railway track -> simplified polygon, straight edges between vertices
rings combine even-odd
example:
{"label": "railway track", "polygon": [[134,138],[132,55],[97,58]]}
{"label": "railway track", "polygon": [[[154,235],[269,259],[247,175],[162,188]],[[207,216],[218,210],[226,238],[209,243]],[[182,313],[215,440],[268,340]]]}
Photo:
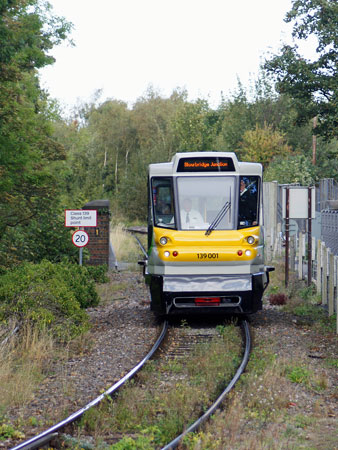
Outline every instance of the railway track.
{"label": "railway track", "polygon": [[[126,375],[101,395],[67,418],[47,430],[32,438],[15,446],[12,450],[29,449],[33,449],[40,448],[52,441],[57,442],[61,433],[67,427],[82,418],[87,411],[95,406],[99,405],[107,396],[111,396],[129,380],[131,380],[150,359],[156,354],[156,358],[168,361],[185,362],[198,344],[212,340],[219,333],[214,326],[201,325],[196,327],[168,327],[168,323],[164,322],[160,335],[149,353]],[[200,417],[178,436],[164,447],[163,450],[173,449],[177,447],[186,434],[196,431],[215,411],[220,405],[228,393],[239,379],[245,368],[249,358],[251,344],[249,327],[247,322],[243,321],[241,324],[243,332],[244,343],[242,360],[234,376],[213,404]],[[169,377],[165,377],[165,383],[170,384],[176,382]],[[170,329],[170,333],[166,332]]]}
{"label": "railway track", "polygon": [[162,330],[157,340],[149,352],[138,364],[116,383],[103,393],[85,406],[62,421],[53,426],[36,436],[15,446],[12,450],[31,449],[35,449],[45,445],[54,439],[56,439],[60,431],[82,417],[86,411],[102,402],[106,397],[111,395],[115,392],[136,374],[142,367],[154,354],[161,344],[166,334],[168,327],[168,322],[164,322],[163,325]]}

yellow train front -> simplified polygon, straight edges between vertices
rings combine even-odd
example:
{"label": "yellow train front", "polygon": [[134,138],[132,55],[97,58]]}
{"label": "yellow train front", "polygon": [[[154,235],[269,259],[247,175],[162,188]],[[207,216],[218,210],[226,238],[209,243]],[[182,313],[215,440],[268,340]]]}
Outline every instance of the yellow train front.
{"label": "yellow train front", "polygon": [[257,163],[239,162],[235,154],[227,152],[195,152],[191,153],[176,153],[171,162],[149,165],[148,257],[145,263],[145,276],[151,292],[151,309],[158,315],[195,312],[206,313],[244,314],[253,313],[262,308],[262,295],[268,283],[270,267],[264,266],[262,194],[262,165]]}

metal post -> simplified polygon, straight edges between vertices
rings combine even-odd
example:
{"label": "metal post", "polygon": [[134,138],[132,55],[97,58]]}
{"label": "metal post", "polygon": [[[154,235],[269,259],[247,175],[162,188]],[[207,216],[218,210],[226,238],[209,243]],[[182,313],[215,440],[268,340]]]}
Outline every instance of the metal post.
{"label": "metal post", "polygon": [[308,186],[308,279],[307,283],[309,287],[310,286],[312,282],[312,188]]}
{"label": "metal post", "polygon": [[288,287],[289,279],[289,189],[287,186],[286,191],[286,202],[285,209],[286,213],[285,222],[285,235],[286,239],[285,246],[285,286]]}
{"label": "metal post", "polygon": [[[83,260],[83,247],[80,247],[79,250],[79,265],[82,266]],[[84,227],[79,227],[79,230],[82,230],[83,228]]]}

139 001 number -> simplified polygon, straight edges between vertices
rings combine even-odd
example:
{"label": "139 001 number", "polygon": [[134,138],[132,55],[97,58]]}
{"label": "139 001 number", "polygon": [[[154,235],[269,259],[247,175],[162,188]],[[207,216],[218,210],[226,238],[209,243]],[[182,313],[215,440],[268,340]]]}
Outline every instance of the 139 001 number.
{"label": "139 001 number", "polygon": [[219,255],[218,253],[197,253],[197,259],[201,260],[212,259],[214,259],[212,260],[218,259]]}

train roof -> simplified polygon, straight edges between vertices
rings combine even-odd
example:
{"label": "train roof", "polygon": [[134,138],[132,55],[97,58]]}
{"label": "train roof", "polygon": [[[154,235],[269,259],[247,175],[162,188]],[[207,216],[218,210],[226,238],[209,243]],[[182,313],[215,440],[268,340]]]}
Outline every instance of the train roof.
{"label": "train roof", "polygon": [[149,167],[149,176],[161,176],[186,175],[210,175],[211,173],[214,175],[223,175],[226,173],[233,174],[258,175],[262,176],[262,167],[261,163],[243,162],[238,161],[236,154],[233,152],[186,152],[182,153],[176,153],[170,162],[150,164]]}

